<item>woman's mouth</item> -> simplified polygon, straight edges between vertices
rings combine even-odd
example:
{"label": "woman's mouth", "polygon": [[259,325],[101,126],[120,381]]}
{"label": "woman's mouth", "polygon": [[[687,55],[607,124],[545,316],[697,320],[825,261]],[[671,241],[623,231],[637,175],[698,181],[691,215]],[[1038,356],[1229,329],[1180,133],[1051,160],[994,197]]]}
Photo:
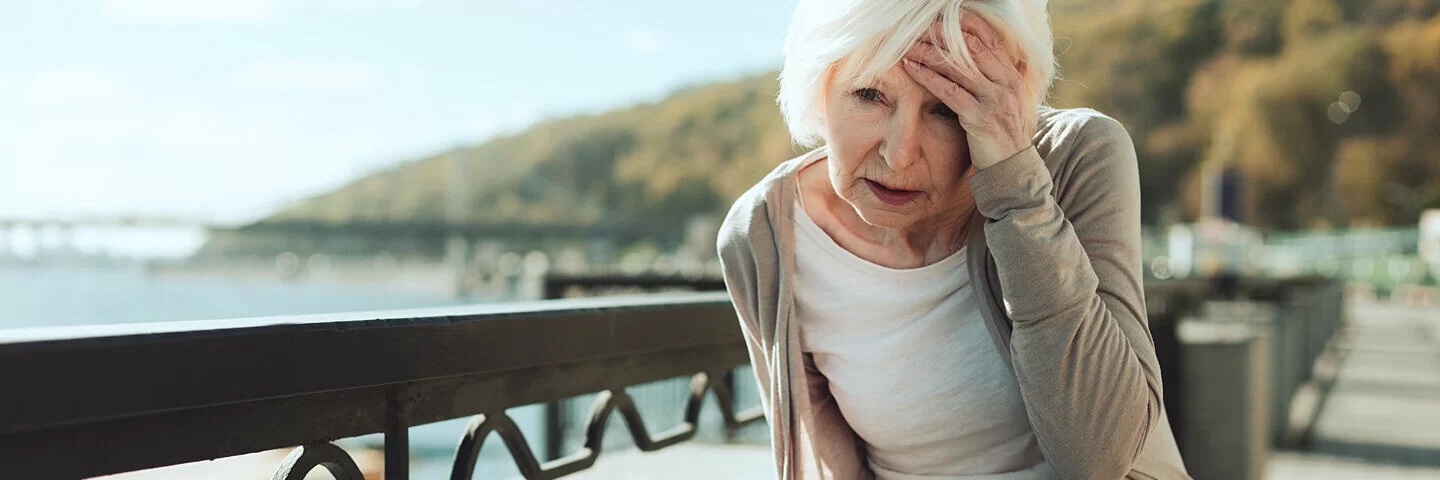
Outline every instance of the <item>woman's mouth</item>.
{"label": "woman's mouth", "polygon": [[878,199],[888,204],[897,206],[905,204],[919,197],[923,193],[920,191],[912,190],[892,189],[880,183],[867,179],[863,179]]}

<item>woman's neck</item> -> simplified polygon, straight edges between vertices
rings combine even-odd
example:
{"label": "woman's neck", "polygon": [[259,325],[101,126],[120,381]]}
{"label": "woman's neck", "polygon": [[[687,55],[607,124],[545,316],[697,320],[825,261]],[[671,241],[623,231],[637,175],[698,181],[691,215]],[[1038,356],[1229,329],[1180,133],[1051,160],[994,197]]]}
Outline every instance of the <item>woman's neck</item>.
{"label": "woman's neck", "polygon": [[887,228],[866,223],[850,204],[836,194],[829,180],[825,165],[825,158],[802,168],[797,174],[798,194],[805,212],[840,246],[861,258],[885,267],[900,269],[917,268],[937,262],[952,255],[963,246],[969,231],[972,206],[967,208],[961,205],[938,212],[903,228]]}

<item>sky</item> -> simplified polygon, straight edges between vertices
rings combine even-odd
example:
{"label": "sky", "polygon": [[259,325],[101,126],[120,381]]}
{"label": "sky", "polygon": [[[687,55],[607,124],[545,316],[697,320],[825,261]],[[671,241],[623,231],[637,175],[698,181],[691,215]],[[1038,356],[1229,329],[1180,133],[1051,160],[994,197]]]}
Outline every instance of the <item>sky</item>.
{"label": "sky", "polygon": [[252,220],[298,199],[326,191],[386,166],[523,128],[541,119],[605,110],[657,99],[675,88],[775,69],[795,0],[676,1],[672,0],[66,0],[0,0],[0,218],[66,218],[132,215],[230,223]]}

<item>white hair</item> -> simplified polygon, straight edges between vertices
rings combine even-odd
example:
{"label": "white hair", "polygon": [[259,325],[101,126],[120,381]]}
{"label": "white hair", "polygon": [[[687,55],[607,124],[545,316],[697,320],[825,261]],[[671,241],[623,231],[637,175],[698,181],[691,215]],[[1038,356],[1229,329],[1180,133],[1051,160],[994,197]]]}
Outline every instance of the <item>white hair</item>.
{"label": "white hair", "polygon": [[1047,0],[800,0],[785,41],[778,102],[793,139],[801,145],[813,146],[822,141],[824,97],[833,74],[870,84],[900,60],[936,20],[942,21],[941,40],[953,63],[973,66],[960,24],[963,14],[976,14],[994,26],[1005,39],[1010,52],[1028,64],[1024,86],[1036,107],[1044,102],[1056,71],[1051,30],[1046,9]]}

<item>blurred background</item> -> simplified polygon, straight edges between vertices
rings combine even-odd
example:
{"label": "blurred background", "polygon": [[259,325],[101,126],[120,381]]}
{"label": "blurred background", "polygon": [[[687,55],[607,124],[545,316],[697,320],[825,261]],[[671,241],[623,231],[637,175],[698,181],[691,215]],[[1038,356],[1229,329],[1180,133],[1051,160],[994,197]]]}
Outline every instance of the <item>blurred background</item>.
{"label": "blurred background", "polygon": [[[781,46],[794,2],[346,0],[93,0],[66,2],[0,1],[0,329],[212,319],[515,301],[567,295],[543,288],[546,275],[655,275],[702,280],[718,276],[713,236],[732,200],[780,162],[797,155],[774,103]],[[1134,139],[1140,159],[1147,282],[1222,278],[1323,279],[1344,301],[1306,303],[1306,314],[1335,319],[1325,345],[1303,357],[1307,373],[1320,361],[1319,383],[1273,391],[1303,427],[1333,441],[1276,442],[1256,461],[1268,478],[1440,478],[1440,183],[1440,0],[1050,0],[1060,72],[1051,105],[1095,108],[1123,122]],[[1302,307],[1218,296],[1196,311],[1207,317],[1282,317]],[[451,453],[460,425],[446,422],[415,429],[417,457]],[[769,469],[763,429],[739,440],[748,450],[687,454]],[[171,467],[134,478],[194,478]],[[497,456],[494,475],[514,475],[513,467]],[[360,452],[374,443],[362,437],[344,445]]]}

